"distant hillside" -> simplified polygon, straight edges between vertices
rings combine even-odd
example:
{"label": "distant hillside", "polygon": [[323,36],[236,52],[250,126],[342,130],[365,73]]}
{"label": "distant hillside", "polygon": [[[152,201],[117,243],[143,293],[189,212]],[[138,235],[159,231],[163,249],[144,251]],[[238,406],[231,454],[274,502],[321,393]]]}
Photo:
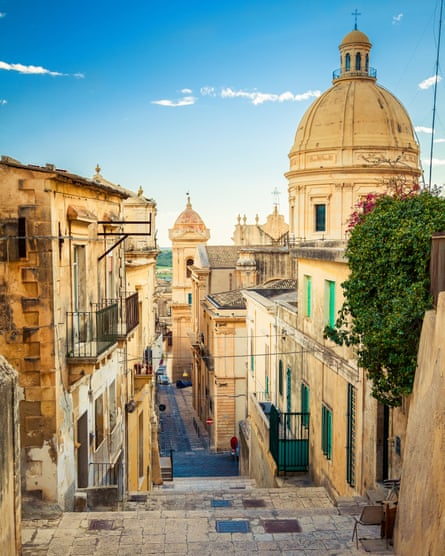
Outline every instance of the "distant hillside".
{"label": "distant hillside", "polygon": [[162,249],[157,258],[157,267],[158,269],[163,268],[171,268],[172,266],[172,253],[171,249]]}

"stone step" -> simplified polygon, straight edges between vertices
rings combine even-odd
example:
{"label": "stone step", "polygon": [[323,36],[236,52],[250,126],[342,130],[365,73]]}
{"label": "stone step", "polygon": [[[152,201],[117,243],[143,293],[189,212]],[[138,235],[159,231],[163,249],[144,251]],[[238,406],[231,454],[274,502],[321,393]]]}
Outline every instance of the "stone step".
{"label": "stone step", "polygon": [[[175,477],[172,482],[168,486],[167,490],[171,492],[173,488],[175,492],[192,492],[196,493],[212,491],[225,491],[230,492],[244,490],[250,490],[256,487],[256,482],[252,479],[245,477],[233,476],[235,477],[207,477],[179,478]],[[161,494],[166,491],[164,484],[156,487],[151,491],[151,494]]]}

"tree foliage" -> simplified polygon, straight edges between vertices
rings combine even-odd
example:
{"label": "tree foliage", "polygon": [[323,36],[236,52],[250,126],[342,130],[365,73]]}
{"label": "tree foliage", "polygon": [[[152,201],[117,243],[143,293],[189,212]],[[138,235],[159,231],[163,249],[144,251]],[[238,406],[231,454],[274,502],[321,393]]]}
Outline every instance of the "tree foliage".
{"label": "tree foliage", "polygon": [[346,252],[351,273],[343,285],[345,299],[334,328],[326,327],[325,335],[337,343],[356,346],[359,365],[366,369],[372,382],[372,394],[386,405],[399,406],[403,397],[412,391],[421,327],[425,311],[431,307],[429,266],[432,234],[445,230],[445,199],[427,192],[418,194],[375,197],[372,201],[372,211],[369,206],[370,198],[366,200],[367,205],[351,230]]}

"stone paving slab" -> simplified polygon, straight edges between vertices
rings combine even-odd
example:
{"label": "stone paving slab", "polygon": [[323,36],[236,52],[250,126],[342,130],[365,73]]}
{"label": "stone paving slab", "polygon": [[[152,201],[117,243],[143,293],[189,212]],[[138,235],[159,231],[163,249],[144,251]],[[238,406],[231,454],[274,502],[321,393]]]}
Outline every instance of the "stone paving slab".
{"label": "stone paving slab", "polygon": [[[162,386],[158,393],[167,407],[163,415],[163,450],[175,449],[173,457],[184,476],[175,476],[173,480],[126,503],[123,511],[111,512],[67,513],[56,516],[54,511],[48,512],[48,519],[40,519],[30,511],[22,522],[23,556],[144,556],[154,555],[207,556],[252,555],[309,556],[343,556],[363,554],[393,554],[379,537],[379,528],[366,527],[366,537],[372,540],[357,548],[351,539],[355,515],[359,515],[363,498],[341,499],[339,504],[335,506],[324,488],[313,486],[307,476],[287,477],[280,481],[280,489],[259,489],[250,478],[238,476],[236,463],[226,454],[215,455],[208,452],[206,435],[203,429],[196,430],[195,416],[190,405],[190,390],[177,390],[171,386]],[[249,524],[247,532],[217,532],[218,520],[246,520]],[[274,521],[297,520],[302,532],[277,532],[275,527],[265,526]],[[231,507],[216,507],[211,504],[214,499],[230,501]],[[210,476],[194,477],[198,463]],[[90,529],[94,520],[111,527],[107,529]],[[223,475],[216,477],[210,474],[219,464],[223,470]],[[248,502],[262,500],[261,505]]]}

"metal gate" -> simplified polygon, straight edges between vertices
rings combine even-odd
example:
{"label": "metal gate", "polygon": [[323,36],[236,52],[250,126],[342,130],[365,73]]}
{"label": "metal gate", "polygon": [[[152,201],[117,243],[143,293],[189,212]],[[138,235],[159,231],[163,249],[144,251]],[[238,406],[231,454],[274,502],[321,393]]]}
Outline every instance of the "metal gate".
{"label": "metal gate", "polygon": [[277,465],[279,471],[307,471],[309,466],[309,422],[310,414],[302,412],[298,413],[281,413],[272,404],[270,412],[270,440],[269,445],[270,451]]}

